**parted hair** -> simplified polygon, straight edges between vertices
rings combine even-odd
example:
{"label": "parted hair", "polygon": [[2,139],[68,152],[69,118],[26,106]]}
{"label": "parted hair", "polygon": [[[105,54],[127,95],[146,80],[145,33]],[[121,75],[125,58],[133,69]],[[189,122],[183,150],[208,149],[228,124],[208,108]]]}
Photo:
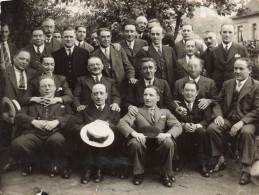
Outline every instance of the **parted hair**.
{"label": "parted hair", "polygon": [[185,81],[185,83],[183,85],[183,90],[185,88],[186,84],[194,84],[196,86],[197,92],[199,89],[199,87],[197,83],[193,80],[189,80]]}
{"label": "parted hair", "polygon": [[160,96],[160,89],[157,87],[153,85],[148,85],[145,89],[151,88],[155,90],[158,96]]}

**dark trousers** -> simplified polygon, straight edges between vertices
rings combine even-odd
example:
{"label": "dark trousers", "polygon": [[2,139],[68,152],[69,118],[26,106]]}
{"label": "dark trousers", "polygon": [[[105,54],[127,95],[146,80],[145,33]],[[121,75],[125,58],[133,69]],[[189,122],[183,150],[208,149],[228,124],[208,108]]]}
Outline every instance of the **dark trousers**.
{"label": "dark trousers", "polygon": [[[36,133],[30,133],[24,134],[17,138],[12,142],[10,147],[11,153],[16,160],[20,160],[23,165],[23,166],[27,166],[31,165],[33,154],[43,150],[49,154],[50,160],[50,162],[57,163],[61,166],[65,167],[66,165],[67,167],[67,158],[69,154],[68,152],[66,140],[62,134],[58,132],[56,132],[50,135],[40,135]],[[40,161],[42,159],[37,159],[37,161],[39,160]]]}
{"label": "dark trousers", "polygon": [[182,134],[179,137],[179,143],[182,150],[180,150],[184,153],[188,151],[194,151],[193,148],[196,144],[197,146],[200,163],[202,163],[208,160],[210,156],[210,144],[209,137],[207,133],[207,131],[203,126],[202,128],[198,128],[195,132],[191,133],[184,130]]}
{"label": "dark trousers", "polygon": [[[255,138],[254,133],[255,135],[256,128],[254,124],[246,124],[239,130],[237,135],[238,137],[239,146],[240,154],[240,159],[242,163],[247,165],[251,165],[253,160],[253,156],[256,148]],[[212,156],[219,156],[223,155],[223,151],[224,151],[223,147],[222,134],[224,132],[228,132],[232,129],[230,128],[237,122],[226,120],[225,118],[224,123],[225,124],[221,127],[217,126],[214,122],[208,127],[208,134],[210,139],[212,151]]]}
{"label": "dark trousers", "polygon": [[129,146],[131,155],[134,160],[134,174],[140,174],[144,172],[144,163],[146,155],[147,150],[150,149],[156,149],[151,151],[153,151],[157,153],[157,159],[159,159],[161,166],[162,171],[171,176],[173,175],[172,167],[172,163],[174,152],[174,143],[171,138],[166,138],[163,142],[159,144],[156,139],[151,140],[147,140],[146,144],[147,148],[143,147],[143,145],[139,142],[138,142],[136,138],[133,138],[128,141],[127,145]]}

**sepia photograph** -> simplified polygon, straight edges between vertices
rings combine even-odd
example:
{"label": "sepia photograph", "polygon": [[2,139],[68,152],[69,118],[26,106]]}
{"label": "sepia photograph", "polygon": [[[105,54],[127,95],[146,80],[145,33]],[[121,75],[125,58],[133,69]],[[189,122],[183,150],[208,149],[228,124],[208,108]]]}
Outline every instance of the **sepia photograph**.
{"label": "sepia photograph", "polygon": [[0,161],[0,195],[186,195],[259,195],[259,0],[0,0]]}

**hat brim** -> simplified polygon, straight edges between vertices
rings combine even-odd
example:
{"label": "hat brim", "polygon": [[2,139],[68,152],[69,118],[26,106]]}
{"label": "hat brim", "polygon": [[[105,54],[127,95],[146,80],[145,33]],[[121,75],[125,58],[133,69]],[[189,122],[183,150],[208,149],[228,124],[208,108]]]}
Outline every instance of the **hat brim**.
{"label": "hat brim", "polygon": [[80,134],[81,137],[84,142],[89,145],[95,147],[106,147],[112,144],[114,140],[115,137],[113,131],[109,128],[107,128],[108,136],[107,140],[102,143],[97,142],[89,140],[88,135],[87,137],[87,132],[89,127],[89,123],[88,125],[86,125],[81,129]]}
{"label": "hat brim", "polygon": [[259,160],[255,162],[252,166],[250,170],[250,175],[254,177],[259,177]]}
{"label": "hat brim", "polygon": [[11,100],[7,97],[3,97],[2,102],[3,113],[4,112],[8,113],[8,114],[13,116],[13,118],[15,117],[17,110],[18,112],[21,108],[19,103],[15,100]]}

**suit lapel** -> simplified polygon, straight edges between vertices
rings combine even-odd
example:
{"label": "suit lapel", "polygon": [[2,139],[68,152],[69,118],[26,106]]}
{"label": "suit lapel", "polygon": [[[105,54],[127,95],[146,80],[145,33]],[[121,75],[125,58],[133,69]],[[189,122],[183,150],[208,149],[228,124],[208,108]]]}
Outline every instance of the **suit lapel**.
{"label": "suit lapel", "polygon": [[170,62],[169,63],[169,58],[167,56],[173,55],[171,54],[170,53],[168,49],[170,48],[163,45],[162,46],[162,52],[163,54],[161,55],[164,55],[166,64],[167,66]]}
{"label": "suit lapel", "polygon": [[159,106],[156,106],[155,113],[155,124],[157,124],[159,120],[160,119],[162,114],[163,114],[163,111],[162,110],[157,107]]}
{"label": "suit lapel", "polygon": [[9,73],[8,72],[9,76],[9,77],[14,88],[16,92],[17,93],[18,93],[17,82],[17,80],[15,72],[13,67],[11,67]]}
{"label": "suit lapel", "polygon": [[118,55],[116,50],[115,52],[115,49],[111,46],[110,45],[110,50],[111,64],[112,70],[115,70],[115,67],[114,67],[116,64],[116,59]]}
{"label": "suit lapel", "polygon": [[225,93],[227,93],[227,108],[229,108],[231,103],[234,90],[235,86],[235,79],[232,79],[229,83],[227,87],[226,88]]}
{"label": "suit lapel", "polygon": [[[125,39],[122,43],[122,45],[127,55],[132,57],[132,54],[127,44],[126,40]],[[136,43],[136,41],[134,44],[134,48]]]}
{"label": "suit lapel", "polygon": [[206,82],[203,76],[201,76],[198,82],[199,90],[199,95],[202,95],[200,93],[201,91],[205,92],[205,88]]}
{"label": "suit lapel", "polygon": [[54,81],[56,86],[56,91],[61,87],[60,84],[60,80],[58,76],[53,74]]}
{"label": "suit lapel", "polygon": [[181,59],[180,62],[180,63],[187,73],[188,71],[187,66],[187,62],[186,57],[185,57]]}
{"label": "suit lapel", "polygon": [[241,89],[240,92],[238,100],[238,103],[248,92],[249,94],[249,91],[253,89],[254,86],[250,77],[248,79]]}
{"label": "suit lapel", "polygon": [[137,84],[136,84],[139,96],[140,95],[141,96],[142,94],[142,98],[143,100],[143,95],[145,87],[146,87],[145,84],[144,79],[140,79],[142,80],[139,80]]}
{"label": "suit lapel", "polygon": [[215,50],[216,54],[217,54],[218,58],[221,62],[223,65],[224,61],[223,48],[222,44],[221,43]]}
{"label": "suit lapel", "polygon": [[[95,82],[91,75],[87,77],[84,79],[84,82],[87,87],[88,85],[88,87],[91,91],[92,88],[95,84]],[[103,81],[103,76],[102,79]]]}
{"label": "suit lapel", "polygon": [[133,52],[133,56],[134,58],[140,49],[140,43],[138,39],[135,39],[134,43]]}
{"label": "suit lapel", "polygon": [[105,62],[109,61],[108,60],[107,58],[103,53],[100,48],[100,46],[96,51],[96,56],[100,56],[101,59],[104,65],[104,66],[103,70],[108,77],[110,77],[109,72],[107,69],[107,65],[106,67]]}
{"label": "suit lapel", "polygon": [[[150,56],[151,57],[157,62],[161,61],[160,60],[160,57],[153,45],[149,46],[149,49],[148,49]],[[161,67],[159,63],[156,64],[159,69],[161,69]]]}
{"label": "suit lapel", "polygon": [[232,59],[237,52],[237,49],[235,43],[232,43],[231,47],[230,47],[227,59],[227,63],[226,61],[227,64],[231,59],[231,57]]}
{"label": "suit lapel", "polygon": [[38,110],[39,116],[42,116],[42,109],[44,107],[40,104],[36,103],[35,105],[37,112]]}
{"label": "suit lapel", "polygon": [[50,109],[50,117],[61,105],[58,103],[57,103],[53,105],[49,105],[51,106]]}
{"label": "suit lapel", "polygon": [[150,113],[148,109],[149,108],[143,107],[138,109],[140,114],[152,125],[153,125],[153,123],[151,119]]}

